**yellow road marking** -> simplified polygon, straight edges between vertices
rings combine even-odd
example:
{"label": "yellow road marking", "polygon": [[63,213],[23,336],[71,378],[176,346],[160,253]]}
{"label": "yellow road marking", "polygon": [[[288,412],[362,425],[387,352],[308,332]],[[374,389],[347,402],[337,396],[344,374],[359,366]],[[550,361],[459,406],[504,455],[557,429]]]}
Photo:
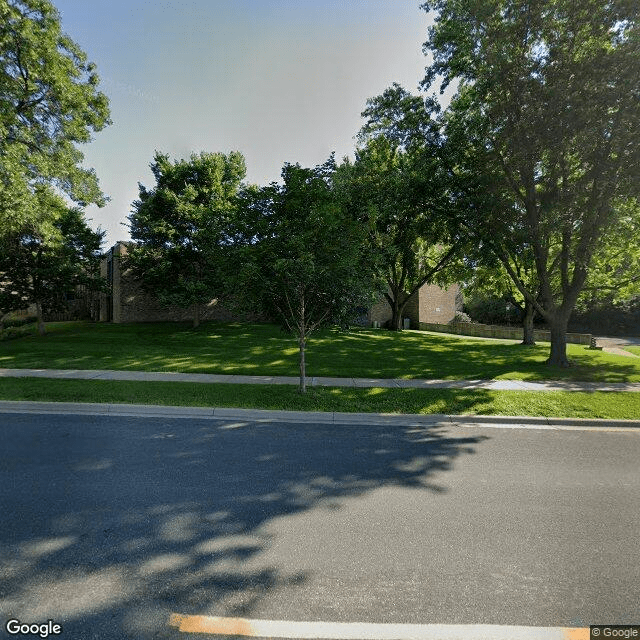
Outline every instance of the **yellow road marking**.
{"label": "yellow road marking", "polygon": [[227,618],[171,614],[169,625],[178,627],[180,632],[219,634],[246,636],[256,636],[254,635],[250,622],[239,618]]}
{"label": "yellow road marking", "polygon": [[571,628],[566,630],[566,640],[590,640],[590,628]]}

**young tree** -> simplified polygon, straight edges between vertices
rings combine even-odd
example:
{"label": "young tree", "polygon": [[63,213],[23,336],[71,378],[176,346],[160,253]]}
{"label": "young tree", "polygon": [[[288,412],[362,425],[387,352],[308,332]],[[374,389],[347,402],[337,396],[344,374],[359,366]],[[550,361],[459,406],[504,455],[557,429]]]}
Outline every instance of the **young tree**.
{"label": "young tree", "polygon": [[198,155],[194,154],[187,160],[170,161],[167,155],[156,152],[151,168],[156,180],[156,188],[149,190],[139,184],[140,199],[134,202],[132,214],[128,217],[131,237],[136,244],[130,248],[122,265],[139,278],[144,289],[155,295],[162,304],[191,308],[194,328],[199,325],[202,305],[223,296],[226,253],[230,243],[229,231],[234,213],[235,198],[246,172],[244,157],[238,151],[228,154],[203,152]]}
{"label": "young tree", "polygon": [[61,29],[59,13],[48,0],[0,0],[0,153],[0,234],[19,231],[23,226],[41,220],[36,185],[53,185],[81,205],[92,203],[103,204],[105,200],[99,188],[95,172],[82,166],[83,156],[77,145],[90,141],[92,132],[100,130],[109,123],[108,99],[97,89],[98,81],[94,65],[88,62],[85,54]]}
{"label": "young tree", "polygon": [[246,222],[245,243],[239,262],[243,267],[240,274],[241,289],[254,310],[278,320],[284,328],[294,333],[298,338],[300,371],[300,392],[306,393],[306,369],[305,350],[310,336],[317,328],[333,324],[344,324],[356,317],[360,309],[368,307],[375,299],[376,281],[372,276],[366,244],[366,230],[361,222],[348,215],[337,199],[333,187],[335,164],[332,157],[327,163],[312,169],[286,164],[282,171],[282,184],[274,184],[245,194],[243,208]]}
{"label": "young tree", "polygon": [[[452,81],[460,84],[443,120],[446,138],[459,148],[454,168],[471,180],[474,199],[467,216],[468,229],[475,239],[490,245],[520,292],[548,323],[552,338],[549,364],[566,367],[566,324],[586,281],[604,235],[617,232],[621,248],[629,241],[616,231],[621,214],[615,203],[639,196],[640,188],[640,30],[638,4],[621,0],[603,3],[598,0],[508,1],[434,0],[423,4],[424,10],[438,12],[424,49],[434,57],[423,83],[427,89],[442,77],[441,91]],[[534,289],[518,273],[512,249],[514,234],[520,238],[521,249],[532,251],[536,274]]]}
{"label": "young tree", "polygon": [[41,225],[38,220],[25,224],[21,230],[5,234],[0,240],[0,307],[4,312],[24,308],[32,304],[36,306],[39,334],[44,336],[45,328],[43,313],[64,309],[66,294],[75,293],[79,286],[90,292],[105,290],[106,282],[99,274],[100,250],[105,231],[93,231],[88,225],[80,208],[68,208],[60,198],[44,187],[37,190],[40,215],[47,222]]}

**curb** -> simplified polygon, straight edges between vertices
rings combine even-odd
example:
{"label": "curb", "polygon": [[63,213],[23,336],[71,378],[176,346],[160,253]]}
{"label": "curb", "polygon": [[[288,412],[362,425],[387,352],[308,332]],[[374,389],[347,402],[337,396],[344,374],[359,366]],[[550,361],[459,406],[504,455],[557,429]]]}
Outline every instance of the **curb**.
{"label": "curb", "polygon": [[640,420],[621,420],[519,416],[457,415],[435,414],[392,414],[370,413],[318,412],[227,408],[211,408],[152,405],[17,401],[0,401],[0,413],[69,414],[138,417],[152,417],[206,419],[234,419],[261,422],[288,422],[321,424],[439,426],[454,425],[474,427],[486,426],[508,428],[552,429],[556,427],[578,429],[640,429]]}

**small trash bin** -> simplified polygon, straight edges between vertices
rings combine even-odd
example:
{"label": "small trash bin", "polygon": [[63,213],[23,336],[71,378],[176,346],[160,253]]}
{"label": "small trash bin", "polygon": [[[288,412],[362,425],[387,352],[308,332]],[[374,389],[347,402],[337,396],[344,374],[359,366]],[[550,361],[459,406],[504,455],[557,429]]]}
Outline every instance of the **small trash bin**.
{"label": "small trash bin", "polygon": [[410,329],[410,318],[404,318],[403,323],[403,328],[406,329]]}

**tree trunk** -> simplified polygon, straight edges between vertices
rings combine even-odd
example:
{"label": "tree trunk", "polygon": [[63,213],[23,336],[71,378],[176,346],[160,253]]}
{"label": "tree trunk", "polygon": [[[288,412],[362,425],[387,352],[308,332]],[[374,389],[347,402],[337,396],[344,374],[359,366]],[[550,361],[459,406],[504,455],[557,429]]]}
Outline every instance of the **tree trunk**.
{"label": "tree trunk", "polygon": [[525,307],[523,313],[523,338],[522,345],[535,345],[534,330],[534,323],[535,307],[527,300],[525,300]]}
{"label": "tree trunk", "polygon": [[394,300],[392,307],[392,317],[390,323],[390,328],[395,331],[402,331],[402,322],[400,306],[398,300]]}
{"label": "tree trunk", "polygon": [[392,300],[394,301],[390,304],[392,312],[392,317],[390,323],[390,328],[395,331],[402,331],[403,329],[402,315],[409,299],[405,294],[398,294],[400,295]]}
{"label": "tree trunk", "polygon": [[552,366],[569,367],[570,363],[566,355],[566,337],[568,318],[559,314],[555,314],[548,318],[551,334],[551,342],[550,355],[546,363]]}
{"label": "tree trunk", "polygon": [[193,328],[195,328],[199,327],[200,323],[200,306],[197,302],[193,306],[193,314],[192,318],[193,322]]}
{"label": "tree trunk", "polygon": [[300,360],[299,364],[300,368],[300,384],[299,389],[300,393],[305,394],[306,392],[306,369],[305,354],[306,340],[303,334],[299,339],[299,344]]}
{"label": "tree trunk", "polygon": [[42,311],[42,307],[40,302],[36,302],[37,326],[38,333],[41,337],[46,334],[46,328],[43,319]]}

